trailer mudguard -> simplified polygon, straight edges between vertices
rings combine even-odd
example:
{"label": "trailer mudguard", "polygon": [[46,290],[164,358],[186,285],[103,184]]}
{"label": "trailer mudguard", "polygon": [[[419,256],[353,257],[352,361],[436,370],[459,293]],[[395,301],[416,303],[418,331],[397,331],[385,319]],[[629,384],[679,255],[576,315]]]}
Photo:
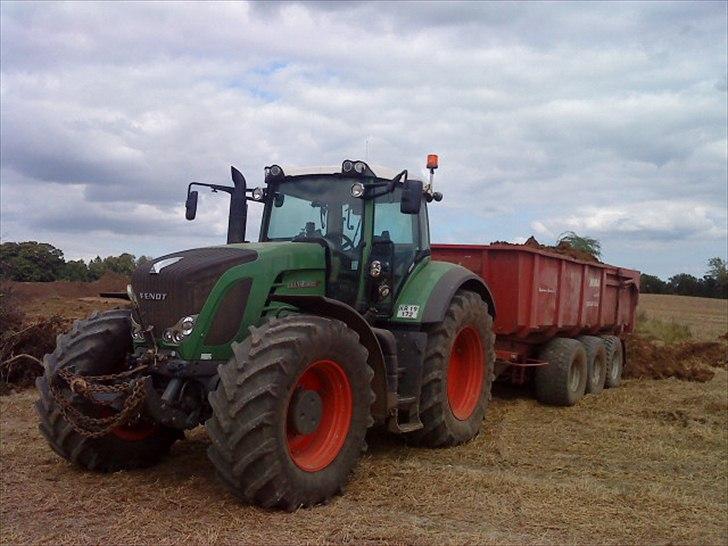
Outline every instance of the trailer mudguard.
{"label": "trailer mudguard", "polygon": [[495,320],[496,312],[495,303],[489,288],[483,279],[464,267],[451,263],[428,260],[414,270],[397,299],[392,319],[394,323],[411,324],[431,324],[441,322],[444,318],[451,301],[458,290],[468,290],[478,293],[488,306],[489,313]]}
{"label": "trailer mudguard", "polygon": [[369,362],[374,371],[372,386],[376,397],[372,407],[373,417],[377,423],[383,423],[387,417],[397,406],[397,385],[390,385],[388,378],[392,377],[396,378],[396,370],[388,374],[387,365],[381,345],[374,331],[361,314],[350,306],[337,300],[318,295],[271,295],[271,300],[291,305],[304,312],[336,319],[342,321],[359,335],[360,342],[367,350],[369,354]]}

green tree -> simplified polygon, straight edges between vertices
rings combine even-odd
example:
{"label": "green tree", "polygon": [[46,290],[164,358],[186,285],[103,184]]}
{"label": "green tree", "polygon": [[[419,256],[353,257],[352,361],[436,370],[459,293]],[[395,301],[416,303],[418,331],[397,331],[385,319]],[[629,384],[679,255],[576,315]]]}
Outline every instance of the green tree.
{"label": "green tree", "polygon": [[88,266],[89,272],[89,276],[91,280],[96,280],[100,278],[106,270],[106,267],[103,260],[97,255],[94,259],[90,260]]}
{"label": "green tree", "polygon": [[148,256],[143,255],[136,259],[136,266],[139,267],[152,264],[153,258]]}
{"label": "green tree", "polygon": [[714,297],[728,298],[728,263],[720,257],[715,257],[708,260],[708,270],[704,278],[712,280],[715,286],[714,293],[715,293]]}
{"label": "green tree", "polygon": [[91,280],[90,272],[86,263],[82,260],[72,260],[66,262],[62,274],[63,279],[71,281],[78,281],[85,282]]}
{"label": "green tree", "polygon": [[127,253],[123,253],[118,256],[110,256],[104,259],[103,262],[106,270],[125,275],[130,275],[136,267],[136,260],[134,255]]}
{"label": "green tree", "polygon": [[599,259],[602,255],[601,244],[597,239],[586,236],[581,236],[572,231],[567,231],[558,236],[557,244],[568,243],[572,248],[589,254]]}
{"label": "green tree", "polygon": [[669,292],[668,284],[657,276],[642,273],[640,276],[640,291],[644,293],[660,294],[664,294]]}
{"label": "green tree", "polygon": [[672,293],[690,296],[698,296],[702,295],[701,290],[701,281],[694,276],[686,273],[681,273],[670,277],[668,282]]}
{"label": "green tree", "polygon": [[22,243],[8,242],[0,244],[0,276],[18,281],[46,282],[56,280],[65,266],[65,261],[61,250],[47,243],[41,243],[34,241],[27,241]]}

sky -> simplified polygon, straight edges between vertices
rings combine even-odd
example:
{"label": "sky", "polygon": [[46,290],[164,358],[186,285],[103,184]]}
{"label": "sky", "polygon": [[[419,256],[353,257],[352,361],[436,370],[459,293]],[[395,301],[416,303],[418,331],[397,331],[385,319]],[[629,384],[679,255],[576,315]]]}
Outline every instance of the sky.
{"label": "sky", "polygon": [[[228,202],[219,195],[202,194],[196,222],[185,221],[183,207],[188,182],[229,183],[231,164],[245,173],[249,186],[262,185],[264,167],[274,163],[300,165],[340,164],[344,158],[359,159],[424,176],[426,154],[440,154],[435,186],[445,199],[429,207],[433,242],[484,243],[499,240],[521,242],[531,235],[549,245],[567,229],[602,241],[604,261],[666,277],[681,272],[703,275],[709,257],[728,258],[728,42],[728,2],[648,3],[309,2],[243,3],[11,3],[0,3],[0,236],[3,241],[39,240],[53,243],[71,259],[129,253],[151,255],[225,242]],[[248,232],[256,240],[261,210],[251,203]]]}

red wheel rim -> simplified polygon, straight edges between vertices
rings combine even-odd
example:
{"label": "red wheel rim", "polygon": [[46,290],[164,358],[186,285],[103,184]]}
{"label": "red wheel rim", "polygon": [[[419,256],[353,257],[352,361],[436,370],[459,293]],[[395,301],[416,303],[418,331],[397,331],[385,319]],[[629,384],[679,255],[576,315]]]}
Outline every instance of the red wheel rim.
{"label": "red wheel rim", "polygon": [[463,421],[468,419],[477,407],[481,397],[485,369],[482,345],[477,330],[471,326],[465,326],[457,335],[450,354],[447,378],[447,387],[448,401],[453,415],[459,420]]}
{"label": "red wheel rim", "polygon": [[[157,430],[157,425],[150,423],[141,421],[131,426],[123,425],[112,428],[110,433],[122,440],[131,442],[144,440],[154,435]],[[110,408],[103,406],[99,406],[99,411],[100,417],[110,417],[115,414]]]}
{"label": "red wheel rim", "polygon": [[[347,375],[341,365],[332,360],[319,360],[309,365],[300,376],[289,397],[287,409],[286,434],[289,453],[294,463],[303,470],[310,472],[320,471],[332,463],[342,449],[349,432],[353,411],[352,389]],[[292,395],[298,388],[315,391],[320,396],[322,404],[321,418],[318,427],[309,434],[298,434],[289,424],[288,414],[291,410]]]}

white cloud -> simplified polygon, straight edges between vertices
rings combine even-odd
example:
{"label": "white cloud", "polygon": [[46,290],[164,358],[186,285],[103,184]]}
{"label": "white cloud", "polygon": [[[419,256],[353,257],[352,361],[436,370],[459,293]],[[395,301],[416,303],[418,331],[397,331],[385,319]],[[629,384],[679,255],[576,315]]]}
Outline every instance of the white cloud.
{"label": "white cloud", "polygon": [[724,208],[693,202],[676,202],[664,200],[624,204],[620,206],[604,207],[588,206],[573,214],[533,222],[532,226],[538,233],[551,234],[569,230],[584,234],[614,238],[625,237],[644,240],[671,240],[675,241],[695,239],[710,240],[725,240],[728,231],[726,213]]}
{"label": "white cloud", "polygon": [[[541,237],[555,237],[564,225],[651,237],[679,242],[694,233],[709,234],[712,254],[724,253],[726,186],[726,5],[718,3],[540,4],[463,3],[232,3],[40,4],[3,2],[0,6],[0,141],[2,238],[44,238],[81,255],[128,250],[145,254],[220,241],[225,224],[225,200],[201,202],[199,222],[189,225],[178,215],[188,181],[226,182],[230,163],[242,168],[252,186],[260,183],[263,166],[270,163],[323,164],[363,156],[367,137],[371,162],[418,171],[427,152],[438,152],[442,159],[436,182],[446,200],[432,208],[433,234],[439,240],[485,241],[523,238],[529,226]],[[655,219],[640,221],[643,204],[656,204]],[[650,269],[650,255],[641,263],[624,264]],[[653,261],[667,272],[666,260]],[[90,235],[78,240],[81,228]]]}

